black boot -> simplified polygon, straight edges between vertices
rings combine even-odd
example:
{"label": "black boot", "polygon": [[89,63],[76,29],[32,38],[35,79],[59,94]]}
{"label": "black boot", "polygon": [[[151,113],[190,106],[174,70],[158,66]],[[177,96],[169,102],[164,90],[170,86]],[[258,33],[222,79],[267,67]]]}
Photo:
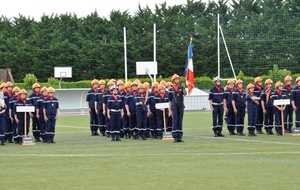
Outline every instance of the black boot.
{"label": "black boot", "polygon": [[292,133],[292,128],[290,127],[288,127],[286,133]]}
{"label": "black boot", "polygon": [[120,136],[118,134],[116,137],[116,141],[121,141]]}
{"label": "black boot", "polygon": [[178,142],[178,138],[174,138],[174,141],[172,142],[177,143]]}
{"label": "black boot", "polygon": [[111,135],[111,141],[116,141],[116,139],[114,135]]}
{"label": "black boot", "polygon": [[223,135],[221,131],[223,130],[218,130],[217,136],[218,135],[220,137],[225,137],[225,135]]}
{"label": "black boot", "polygon": [[250,131],[249,129],[248,136],[253,136],[251,129]]}
{"label": "black boot", "polygon": [[4,140],[2,141],[1,142],[1,146],[5,146]]}
{"label": "black boot", "polygon": [[272,128],[269,129],[270,135],[274,135]]}
{"label": "black boot", "polygon": [[182,138],[178,138],[177,142],[184,142],[186,141],[182,140]]}
{"label": "black boot", "polygon": [[235,135],[237,134],[233,131],[229,131],[229,135]]}
{"label": "black boot", "polygon": [[7,142],[9,143],[13,143],[12,138],[12,136],[9,136]]}

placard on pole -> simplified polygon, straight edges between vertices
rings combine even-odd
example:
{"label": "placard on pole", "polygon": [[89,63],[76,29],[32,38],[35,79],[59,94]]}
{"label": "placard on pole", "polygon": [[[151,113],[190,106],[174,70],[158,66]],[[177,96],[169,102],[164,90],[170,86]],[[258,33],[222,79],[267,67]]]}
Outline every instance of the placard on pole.
{"label": "placard on pole", "polygon": [[156,103],[155,105],[156,109],[163,109],[163,117],[164,129],[163,136],[162,140],[173,140],[172,133],[173,132],[167,132],[166,129],[166,122],[165,113],[165,109],[168,109],[169,105],[169,103],[167,102],[165,103]]}
{"label": "placard on pole", "polygon": [[27,135],[27,126],[26,128],[27,120],[27,112],[35,112],[35,106],[17,106],[16,109],[17,112],[23,112],[24,114],[24,136],[22,140],[22,145],[25,146],[30,146],[35,145],[35,144],[32,137],[28,136]]}
{"label": "placard on pole", "polygon": [[[274,105],[277,105],[281,107],[281,108],[285,105],[290,105],[290,99],[282,99],[280,100],[274,100]],[[283,111],[281,111],[281,118],[282,132],[283,137],[284,135],[284,120]]]}

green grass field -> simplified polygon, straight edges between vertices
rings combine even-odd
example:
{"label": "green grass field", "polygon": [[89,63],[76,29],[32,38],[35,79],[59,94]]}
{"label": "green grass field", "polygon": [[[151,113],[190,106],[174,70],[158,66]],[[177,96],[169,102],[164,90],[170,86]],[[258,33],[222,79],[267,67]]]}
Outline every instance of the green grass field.
{"label": "green grass field", "polygon": [[8,143],[5,147],[0,147],[0,169],[1,176],[0,189],[9,189],[13,190],[26,189],[76,189],[80,190],[103,189],[196,189],[214,190],[218,189],[227,190],[244,189],[260,189],[264,190],[271,189],[299,189],[298,181],[299,177],[300,137],[284,136],[274,136],[260,135],[256,137],[249,137],[229,136],[226,128],[224,128],[225,138],[215,138],[211,129],[211,112],[186,112],[184,118],[184,137],[185,143],[176,143],[154,139],[144,141],[124,139],[120,142],[110,142],[109,138],[89,135],[89,116],[61,116],[57,122],[55,144],[48,144],[38,143],[34,146],[22,146]]}

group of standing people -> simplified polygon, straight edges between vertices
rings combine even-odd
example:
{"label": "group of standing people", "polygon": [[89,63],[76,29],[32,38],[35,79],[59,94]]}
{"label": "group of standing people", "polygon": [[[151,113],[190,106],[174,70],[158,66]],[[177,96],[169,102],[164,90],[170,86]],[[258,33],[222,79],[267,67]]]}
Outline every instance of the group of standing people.
{"label": "group of standing people", "polygon": [[[59,107],[58,99],[54,97],[55,89],[51,87],[42,87],[37,83],[32,84],[32,92],[28,98],[27,95],[27,91],[16,86],[14,87],[11,82],[7,82],[0,85],[0,137],[1,145],[5,145],[5,142],[9,143],[22,144],[24,136],[29,134],[30,118],[32,119],[32,133],[34,138],[36,142],[55,143],[54,139],[55,131],[55,124],[58,117],[58,113]],[[24,114],[24,112],[18,112],[17,108],[21,106],[34,106],[34,112],[29,112]],[[25,127],[26,129],[26,135],[25,132]]]}
{"label": "group of standing people", "polygon": [[[182,124],[184,107],[183,98],[187,93],[184,85],[179,85],[180,77],[176,74],[174,74],[171,79],[172,82],[161,81],[160,83],[154,81],[150,88],[150,84],[146,82],[142,83],[137,79],[132,82],[129,81],[125,83],[121,80],[112,79],[107,83],[103,80],[99,80],[94,79],[91,83],[92,87],[87,93],[86,102],[90,115],[90,124],[91,136],[102,136],[111,137],[111,141],[121,141],[121,137],[126,138],[145,140],[150,137],[155,138],[162,139],[163,135],[164,127],[171,131],[175,142],[184,142],[182,139]],[[169,107],[163,110],[163,108],[157,109],[155,105],[158,103],[168,103]],[[107,84],[107,90],[105,88]]]}
{"label": "group of standing people", "polygon": [[[236,80],[231,79],[227,81],[226,90],[221,85],[221,80],[218,76],[214,78],[214,87],[210,89],[209,98],[210,107],[212,111],[213,121],[213,129],[215,137],[225,137],[222,133],[223,125],[223,117],[225,111],[225,118],[229,135],[235,135],[244,136],[244,124],[245,114],[248,113],[248,123],[247,127],[248,131],[248,136],[256,136],[256,134],[265,134],[262,130],[264,128],[267,135],[273,135],[273,129],[275,125],[276,134],[279,136],[283,135],[282,132],[282,125],[281,112],[284,112],[284,129],[286,133],[292,133],[293,119],[293,111],[296,115],[295,127],[300,127],[300,76],[295,81],[296,85],[293,89],[292,85],[292,77],[287,75],[284,79],[284,84],[280,81],[276,82],[273,90],[273,81],[270,79],[265,80],[263,87],[263,81],[261,77],[256,77],[254,80],[254,84],[250,83],[246,86],[246,90],[243,89],[244,82],[240,79]],[[286,99],[290,100],[290,104],[281,106],[274,104],[274,100],[281,100]]]}

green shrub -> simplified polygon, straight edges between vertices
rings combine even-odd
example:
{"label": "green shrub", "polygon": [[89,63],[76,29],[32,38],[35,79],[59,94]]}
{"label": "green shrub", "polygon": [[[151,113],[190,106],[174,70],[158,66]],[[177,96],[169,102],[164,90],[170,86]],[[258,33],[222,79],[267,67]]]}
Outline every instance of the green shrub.
{"label": "green shrub", "polygon": [[48,79],[47,84],[50,86],[55,87],[53,86],[58,86],[59,84],[59,80],[55,78],[51,77],[49,78]]}
{"label": "green shrub", "polygon": [[25,90],[26,89],[31,89],[32,85],[38,81],[35,75],[33,74],[26,74],[25,78],[23,79],[24,83]]}

